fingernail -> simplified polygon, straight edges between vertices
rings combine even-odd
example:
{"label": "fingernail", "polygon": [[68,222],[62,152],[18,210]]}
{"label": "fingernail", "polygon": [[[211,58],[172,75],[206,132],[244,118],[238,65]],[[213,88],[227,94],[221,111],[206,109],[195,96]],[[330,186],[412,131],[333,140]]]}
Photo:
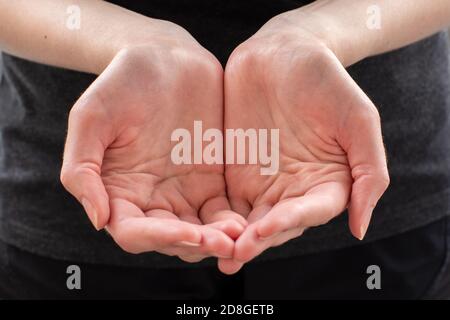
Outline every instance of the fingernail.
{"label": "fingernail", "polygon": [[84,197],[81,201],[83,207],[86,212],[90,218],[92,223],[97,231],[101,230],[100,229],[98,225],[98,216],[97,212],[93,206],[92,205],[90,201],[85,198]]}
{"label": "fingernail", "polygon": [[360,237],[357,239],[362,240],[363,240],[366,234],[371,218],[373,210],[368,210],[364,218],[364,220],[360,228]]}
{"label": "fingernail", "polygon": [[197,243],[186,241],[178,241],[180,242],[176,242],[176,245],[180,246],[191,247],[198,247],[202,244],[198,243]]}

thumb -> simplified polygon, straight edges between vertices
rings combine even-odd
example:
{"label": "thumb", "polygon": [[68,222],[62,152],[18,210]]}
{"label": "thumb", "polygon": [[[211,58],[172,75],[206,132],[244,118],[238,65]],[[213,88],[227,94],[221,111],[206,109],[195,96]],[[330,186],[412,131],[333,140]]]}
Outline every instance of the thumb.
{"label": "thumb", "polygon": [[346,123],[347,125],[343,131],[341,144],[346,152],[351,170],[353,181],[349,207],[349,224],[352,234],[357,238],[362,240],[366,234],[371,218],[373,210],[381,197],[389,185],[389,177],[381,130],[380,117],[376,108],[364,94],[365,97],[360,106],[353,108],[353,111]]}
{"label": "thumb", "polygon": [[64,154],[64,158],[60,178],[63,185],[83,206],[94,227],[98,230],[102,229],[108,222],[110,213],[109,204],[109,199],[105,187],[101,178],[101,168],[104,152],[109,143],[110,130],[99,100],[91,97],[81,97],[74,106],[71,111],[69,117],[68,131]]}

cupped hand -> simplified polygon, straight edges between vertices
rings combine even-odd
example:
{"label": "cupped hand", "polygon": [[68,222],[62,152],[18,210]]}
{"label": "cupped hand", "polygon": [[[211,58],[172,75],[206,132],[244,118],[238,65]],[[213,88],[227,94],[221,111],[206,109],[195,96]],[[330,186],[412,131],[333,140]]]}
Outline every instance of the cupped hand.
{"label": "cupped hand", "polygon": [[225,174],[229,199],[233,210],[245,216],[250,224],[236,242],[234,259],[220,259],[219,263],[221,270],[227,273],[234,273],[245,263],[269,248],[280,245],[301,235],[307,228],[325,224],[349,207],[349,223],[352,234],[360,239],[364,237],[375,205],[388,186],[389,180],[380,126],[380,119],[376,108],[365,94],[351,78],[334,54],[324,43],[307,31],[292,25],[283,18],[274,18],[252,37],[242,44],[232,53],[225,70],[225,129],[279,129],[279,169],[274,175],[261,175],[261,165],[242,165],[230,164],[225,167]]}
{"label": "cupped hand", "polygon": [[128,47],[119,51],[110,64],[75,104],[70,113],[68,132],[61,178],[63,184],[82,204],[95,227],[99,229],[105,227],[120,247],[131,253],[154,251],[168,255],[175,255],[188,262],[198,261],[208,256],[229,257],[233,254],[234,241],[244,229],[246,222],[242,216],[231,212],[226,196],[223,165],[174,164],[171,158],[171,150],[176,142],[171,141],[171,134],[175,129],[184,128],[192,131],[194,120],[202,120],[204,128],[223,128],[223,71],[218,61],[181,28],[167,24],[165,33],[160,33],[147,43]]}

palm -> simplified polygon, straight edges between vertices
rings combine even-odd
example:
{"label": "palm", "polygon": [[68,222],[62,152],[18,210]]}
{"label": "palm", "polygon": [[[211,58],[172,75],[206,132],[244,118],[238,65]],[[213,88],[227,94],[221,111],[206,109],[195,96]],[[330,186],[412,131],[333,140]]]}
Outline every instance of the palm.
{"label": "palm", "polygon": [[[171,158],[171,150],[175,143],[170,140],[174,129],[185,128],[192,131],[194,120],[202,120],[204,128],[222,128],[222,75],[218,70],[203,62],[201,58],[187,58],[185,54],[174,57],[166,54],[158,55],[158,50],[141,50],[119,55],[108,68],[87,91],[72,113],[74,126],[82,126],[84,130],[81,134],[91,137],[91,141],[83,143],[90,145],[85,158],[81,159],[87,176],[100,172],[101,180],[95,181],[88,186],[96,197],[100,206],[109,207],[109,217],[108,230],[123,249],[130,252],[157,251],[167,254],[183,256],[187,248],[177,248],[178,243],[201,244],[202,249],[192,248],[186,260],[198,260],[208,255],[229,256],[232,251],[233,243],[231,239],[240,233],[239,216],[230,212],[226,196],[222,165],[175,165]],[[80,153],[80,148],[74,146],[73,150]],[[65,155],[72,149],[69,143]]]}
{"label": "palm", "polygon": [[[136,74],[134,79],[124,75],[118,69],[117,80],[124,79],[127,83],[118,83],[115,78],[110,80],[115,84],[105,83],[105,88],[112,89],[111,94],[98,93],[109,98],[104,103],[112,113],[127,106],[126,112],[122,115],[117,129],[119,133],[105,151],[102,167],[102,178],[113,205],[111,210],[115,212],[115,205],[128,206],[138,209],[142,215],[175,218],[195,223],[202,223],[197,213],[213,199],[225,200],[225,187],[222,166],[198,165],[175,165],[171,159],[171,152],[174,142],[171,142],[171,133],[178,128],[192,129],[194,120],[201,120],[205,127],[222,128],[222,115],[220,79],[204,79],[204,75],[188,75],[194,78],[209,81],[208,88],[202,80],[197,83],[191,83],[187,89],[188,78],[182,80],[183,75],[173,74],[172,85],[164,90],[163,95],[159,90],[164,89],[152,84],[153,79],[143,72]],[[143,90],[136,98],[136,93],[119,90],[123,86],[132,87],[136,90]],[[210,112],[201,112],[208,108]],[[113,87],[120,84],[117,90]]]}
{"label": "palm", "polygon": [[[250,225],[236,243],[235,258],[244,263],[269,247],[279,245],[301,234],[306,228],[326,223],[345,209],[349,201],[353,180],[359,178],[359,172],[364,164],[351,153],[350,146],[357,132],[366,142],[373,132],[364,120],[376,120],[369,115],[360,117],[361,112],[354,110],[362,106],[372,108],[368,99],[351,79],[333,55],[326,52],[315,52],[315,47],[293,48],[287,43],[273,51],[267,49],[269,41],[250,40],[232,56],[227,67],[225,81],[226,87],[225,128],[279,129],[279,171],[273,175],[261,175],[259,165],[228,165],[225,170],[228,193],[232,209],[245,215]],[[368,153],[380,152],[378,148]],[[245,46],[251,47],[252,55]],[[377,134],[373,140],[379,140]]]}
{"label": "palm", "polygon": [[[259,128],[279,128],[280,136],[279,159],[280,163],[278,172],[273,175],[261,175],[260,165],[229,165],[226,169],[226,176],[229,196],[233,204],[242,207],[252,208],[252,214],[258,212],[257,208],[262,207],[269,208],[284,200],[301,197],[313,191],[328,196],[332,190],[337,191],[336,204],[337,211],[341,211],[345,208],[349,195],[352,181],[351,174],[346,155],[334,138],[333,128],[336,117],[322,110],[327,103],[333,104],[334,95],[324,94],[328,100],[302,97],[302,93],[298,92],[296,97],[291,97],[298,102],[292,104],[287,94],[285,84],[280,84],[278,89],[274,87],[278,92],[262,93],[248,87],[251,81],[247,81],[247,86],[238,89],[246,91],[247,99],[256,103],[242,105],[236,104],[227,108],[226,127]],[[314,107],[316,113],[324,112],[325,118],[319,121],[314,116],[307,113]],[[304,86],[301,91],[314,92],[315,88]],[[232,108],[245,110],[242,117],[242,111],[238,112]],[[256,219],[250,215],[249,220]],[[241,181],[248,181],[243,185]]]}

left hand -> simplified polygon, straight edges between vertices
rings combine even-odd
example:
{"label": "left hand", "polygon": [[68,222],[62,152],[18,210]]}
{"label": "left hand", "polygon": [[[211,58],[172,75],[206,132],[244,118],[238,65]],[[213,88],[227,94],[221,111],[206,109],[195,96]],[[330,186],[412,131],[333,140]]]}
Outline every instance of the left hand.
{"label": "left hand", "polygon": [[220,259],[219,266],[224,273],[236,273],[243,265],[267,249],[284,243],[301,235],[307,228],[324,224],[343,212],[349,203],[349,223],[351,231],[357,238],[362,239],[367,229],[373,209],[389,184],[389,180],[378,111],[366,95],[351,78],[335,55],[320,38],[290,22],[289,17],[281,15],[272,19],[253,36],[237,48],[230,57],[225,72],[225,129],[279,129],[279,171],[273,175],[260,175],[260,165],[227,165],[225,171],[229,199],[233,210],[245,216],[250,224],[236,242],[233,259]]}

